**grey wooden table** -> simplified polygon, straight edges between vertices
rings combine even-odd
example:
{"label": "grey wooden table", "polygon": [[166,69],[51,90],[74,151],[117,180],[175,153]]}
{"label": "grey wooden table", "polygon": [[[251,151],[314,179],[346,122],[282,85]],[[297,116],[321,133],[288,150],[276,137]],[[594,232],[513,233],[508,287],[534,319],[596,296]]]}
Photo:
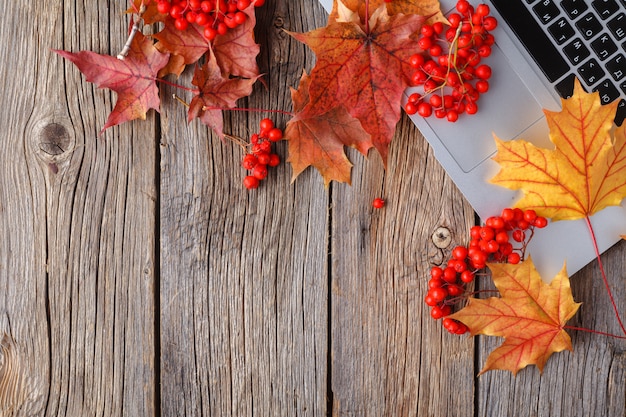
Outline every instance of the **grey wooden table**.
{"label": "grey wooden table", "polygon": [[[150,112],[147,120],[125,124],[98,135],[115,101],[115,95],[88,84],[74,66],[52,53],[50,49],[87,50],[115,55],[126,41],[126,1],[16,0],[5,2],[0,17],[1,62],[0,247],[0,407],[2,416],[377,416],[602,416],[626,416],[626,343],[590,334],[573,333],[574,351],[553,355],[542,375],[532,366],[515,377],[500,371],[475,377],[497,340],[450,336],[431,318],[422,300],[429,266],[446,255],[434,246],[430,236],[439,226],[451,230],[454,244],[464,243],[476,217],[433,156],[429,146],[410,122],[403,117],[391,148],[387,171],[375,153],[367,160],[349,149],[353,163],[352,186],[333,184],[326,190],[318,173],[309,169],[292,184],[290,167],[283,163],[258,190],[248,192],[242,188],[241,148],[221,142],[197,122],[186,123],[186,109],[171,98],[173,90],[164,88],[162,114]],[[289,87],[297,85],[303,68],[311,69],[315,56],[281,30],[306,31],[326,24],[326,14],[316,0],[269,0],[258,12],[257,39],[262,46],[259,63],[266,80],[243,105],[254,108],[290,109]],[[589,266],[572,277],[574,298],[585,303],[571,324],[618,332],[597,267]],[[626,312],[625,243],[619,243],[603,256],[620,309]],[[266,113],[227,113],[225,131],[245,138]],[[388,200],[384,210],[371,209],[371,200],[382,195]],[[278,144],[278,153],[286,158],[286,143]],[[191,74],[184,74],[180,82],[188,84]]]}

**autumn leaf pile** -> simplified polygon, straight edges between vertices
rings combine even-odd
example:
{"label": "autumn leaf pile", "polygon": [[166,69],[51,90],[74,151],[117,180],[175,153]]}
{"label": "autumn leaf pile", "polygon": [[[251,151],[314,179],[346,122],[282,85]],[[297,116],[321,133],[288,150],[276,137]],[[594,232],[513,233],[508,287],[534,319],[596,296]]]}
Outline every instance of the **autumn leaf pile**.
{"label": "autumn leaf pile", "polygon": [[[374,147],[386,165],[389,146],[401,113],[401,96],[410,83],[414,69],[409,65],[409,56],[419,52],[417,33],[424,22],[444,21],[437,0],[344,0],[336,1],[326,26],[307,33],[288,33],[314,50],[318,60],[309,75],[305,70],[298,86],[291,91],[293,107],[285,132],[294,179],[311,165],[320,172],[327,186],[332,180],[349,183],[352,165],[345,154],[345,147],[353,147],[365,156]],[[181,87],[194,92],[188,107],[188,121],[199,120],[223,138],[223,111],[235,108],[237,100],[251,94],[253,85],[260,77],[256,59],[261,47],[254,40],[255,2],[244,10],[246,22],[209,42],[200,27],[192,23],[183,31],[176,29],[172,18],[158,13],[155,0],[134,0],[128,11],[134,18],[127,45],[117,58],[88,51],[72,52],[57,50],[58,54],[74,63],[90,83],[117,92],[117,101],[102,130],[134,119],[145,119],[150,108],[160,112],[159,85],[167,75],[179,76],[188,65],[195,65],[192,87]],[[495,159],[502,169],[491,181],[495,184],[524,191],[524,196],[516,205],[554,221],[585,218],[610,205],[618,205],[626,196],[626,125],[615,130],[612,123],[617,104],[602,106],[597,94],[586,94],[577,82],[573,97],[563,101],[562,112],[545,111],[555,149],[542,149],[522,140],[506,142],[496,138],[498,152]],[[488,264],[501,297],[469,300],[468,305],[450,317],[465,324],[471,333],[504,337],[504,343],[491,354],[482,372],[492,369],[504,369],[515,373],[531,363],[542,369],[551,353],[572,348],[565,324],[577,311],[579,304],[574,302],[565,269],[548,284],[543,283],[529,258],[520,265]],[[158,24],[161,30],[149,38],[140,32],[143,25]]]}
{"label": "autumn leaf pile", "polygon": [[[189,105],[188,120],[198,119],[209,127],[220,137],[224,136],[222,110],[234,107],[237,100],[251,94],[253,85],[259,76],[256,58],[260,49],[254,38],[254,28],[256,23],[254,3],[243,11],[247,16],[246,22],[210,42],[203,36],[200,26],[191,23],[185,31],[176,30],[172,17],[159,14],[156,8],[156,2],[149,0],[136,0],[128,11],[137,19],[129,37],[129,48],[116,57],[88,51],[72,52],[58,50],[54,51],[74,63],[89,81],[102,88],[109,88],[118,94],[117,102],[102,130],[135,119],[145,119],[148,109],[160,110],[160,101],[157,82],[168,74],[180,75],[187,66],[197,64],[192,82],[194,97]],[[144,36],[140,30],[141,23],[149,25],[162,22],[162,29],[151,38]]]}

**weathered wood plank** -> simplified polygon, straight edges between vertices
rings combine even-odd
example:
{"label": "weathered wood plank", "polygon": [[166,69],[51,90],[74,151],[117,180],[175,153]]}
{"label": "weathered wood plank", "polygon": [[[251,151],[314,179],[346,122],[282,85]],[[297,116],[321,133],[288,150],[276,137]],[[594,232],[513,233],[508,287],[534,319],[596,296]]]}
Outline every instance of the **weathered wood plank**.
{"label": "weathered wood plank", "polygon": [[[292,186],[287,163],[270,171],[269,178],[255,191],[245,191],[241,182],[245,173],[239,164],[244,152],[231,142],[221,143],[196,121],[187,126],[184,107],[168,103],[162,115],[160,227],[161,267],[161,400],[163,416],[270,416],[279,415],[324,416],[326,408],[328,326],[327,309],[328,280],[327,247],[329,195],[313,172],[304,174]],[[305,2],[271,1],[258,11],[257,40],[263,45],[259,61],[267,86],[258,85],[252,97],[241,105],[251,108],[290,110],[289,87],[297,85],[302,69],[312,59],[303,46],[290,39],[281,29],[306,31],[326,18],[319,5],[312,9]],[[226,132],[246,139],[257,130],[260,119],[272,114],[235,112],[226,115]],[[286,143],[278,144],[278,153],[285,159]],[[279,126],[284,127],[284,118],[273,116]],[[189,83],[189,73],[181,81]]]}
{"label": "weathered wood plank", "polygon": [[[473,346],[471,341],[448,335],[439,323],[432,320],[423,302],[424,290],[432,263],[442,262],[442,255],[431,240],[431,234],[440,226],[451,231],[453,238],[448,251],[456,244],[461,244],[474,219],[473,212],[450,181],[411,122],[404,116],[391,146],[388,170],[384,171],[379,157],[372,152],[368,162],[355,152],[350,156],[354,164],[351,187],[334,186],[331,238],[332,270],[332,292],[331,296],[333,416],[411,416],[434,415],[473,416]],[[372,200],[380,195],[388,201],[384,209],[376,210],[371,207]]]}
{"label": "weathered wood plank", "polygon": [[72,50],[87,49],[106,54],[119,50],[125,41],[127,21],[122,18],[124,4],[118,2],[80,3],[52,1],[35,4],[20,0],[7,3],[0,18],[0,41],[2,45],[0,73],[5,81],[2,103],[3,148],[0,171],[0,193],[2,200],[0,254],[0,308],[22,368],[34,391],[28,401],[0,415],[111,416],[154,416],[154,291],[155,166],[154,121],[113,129],[100,138],[98,133],[112,107],[113,95],[86,83],[75,67],[52,52],[51,48]]}
{"label": "weathered wood plank", "polygon": [[[626,416],[626,351],[624,341],[588,333],[567,331],[571,334],[574,351],[554,354],[549,360],[542,375],[535,366],[527,368],[519,372],[516,378],[505,372],[489,372],[479,377],[478,388],[479,416],[505,415],[510,416],[596,416],[601,417]],[[621,332],[608,298],[597,264],[593,262],[571,278],[572,289],[575,300],[583,303],[579,311],[569,324],[576,327],[582,327],[617,334]],[[602,259],[623,319],[626,308],[626,287],[624,283],[624,258],[625,242],[620,242],[603,255]],[[495,337],[480,342],[480,362],[482,367],[488,353],[500,343]]]}

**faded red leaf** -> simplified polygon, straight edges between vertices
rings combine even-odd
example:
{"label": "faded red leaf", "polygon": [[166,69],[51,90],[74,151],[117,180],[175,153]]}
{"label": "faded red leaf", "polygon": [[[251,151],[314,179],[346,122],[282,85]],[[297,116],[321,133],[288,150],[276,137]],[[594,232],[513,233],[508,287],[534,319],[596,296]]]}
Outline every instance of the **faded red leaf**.
{"label": "faded red leaf", "polygon": [[322,174],[326,187],[332,180],[350,183],[350,172],[352,165],[344,153],[344,146],[351,146],[356,148],[365,155],[372,146],[369,136],[363,129],[359,121],[351,116],[343,106],[334,108],[324,114],[310,117],[299,114],[309,101],[309,93],[310,77],[304,72],[298,90],[291,89],[295,116],[287,124],[285,131],[285,138],[289,144],[289,156],[288,161],[292,164],[293,172],[292,181],[309,166],[314,166]]}
{"label": "faded red leaf", "polygon": [[247,79],[241,78],[228,78],[223,75],[216,61],[215,56],[209,53],[207,61],[202,67],[197,67],[191,83],[199,88],[199,92],[191,101],[188,114],[188,121],[198,118],[205,124],[211,128],[220,138],[223,138],[223,122],[222,109],[234,108],[236,101],[240,98],[250,95],[256,78]]}
{"label": "faded red leaf", "polygon": [[467,325],[472,335],[480,334],[504,337],[504,343],[490,354],[481,373],[495,369],[507,370],[515,374],[521,369],[535,363],[541,372],[552,353],[568,350],[572,350],[571,339],[564,329],[565,324],[578,310],[580,303],[574,302],[565,266],[549,284],[544,283],[532,263],[533,259],[529,258],[519,265],[499,263],[488,264],[493,280],[502,298],[493,297],[486,299],[469,298],[469,305],[449,317]]}
{"label": "faded red leaf", "polygon": [[125,59],[121,60],[108,55],[102,55],[88,51],[73,53],[65,51],[55,50],[61,56],[73,62],[86,77],[87,81],[95,83],[99,88],[108,88],[115,91],[118,95],[116,104],[101,132],[112,126],[135,119],[145,119],[147,111],[152,108],[159,111],[160,101],[155,79],[159,70],[168,63],[168,54],[163,54],[154,48],[152,40],[138,32],[132,41],[129,52]]}
{"label": "faded red leaf", "polygon": [[184,70],[185,66],[197,62],[210,48],[210,43],[203,35],[203,28],[194,24],[189,24],[188,28],[184,31],[180,31],[174,27],[174,18],[168,17],[165,21],[163,29],[153,36],[159,41],[155,45],[160,51],[170,53],[173,63],[168,66],[169,72],[178,75]]}
{"label": "faded red leaf", "polygon": [[164,28],[153,36],[160,41],[155,45],[160,51],[172,53],[172,63],[167,67],[168,73],[179,75],[184,70],[185,66],[196,62],[212,48],[218,64],[224,73],[240,77],[253,78],[259,75],[256,59],[260,49],[254,38],[254,28],[256,23],[255,12],[255,7],[252,3],[244,12],[248,17],[244,23],[229,31],[224,35],[218,35],[212,43],[205,38],[202,27],[191,23],[185,31],[180,31],[174,27],[174,19],[168,17],[165,21]]}
{"label": "faded red leaf", "polygon": [[254,3],[247,8],[243,11],[248,17],[244,23],[229,31],[224,36],[217,36],[213,43],[213,51],[216,57],[218,63],[223,72],[236,76],[247,78],[254,78],[259,75],[259,71],[256,59],[261,47],[255,42],[254,29],[256,24],[255,9]]}
{"label": "faded red leaf", "polygon": [[368,26],[353,22],[331,22],[327,27],[314,30],[304,34],[289,32],[293,37],[307,44],[317,54],[317,64],[311,73],[310,98],[309,104],[302,111],[302,117],[310,118],[327,113],[335,107],[344,106],[352,116],[358,118],[363,127],[372,137],[372,142],[386,163],[389,145],[395,132],[395,128],[401,113],[401,99],[403,91],[409,86],[412,70],[408,63],[410,56],[420,50],[412,36],[418,31],[424,18],[414,15],[398,15],[390,17],[383,8],[371,20]]}

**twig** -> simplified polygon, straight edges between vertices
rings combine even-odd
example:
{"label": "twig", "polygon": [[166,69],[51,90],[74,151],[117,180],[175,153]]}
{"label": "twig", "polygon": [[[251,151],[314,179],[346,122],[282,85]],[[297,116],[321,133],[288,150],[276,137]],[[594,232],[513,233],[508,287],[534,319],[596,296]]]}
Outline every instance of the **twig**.
{"label": "twig", "polygon": [[121,52],[117,55],[117,59],[124,60],[130,51],[130,47],[134,38],[139,30],[139,23],[143,14],[146,10],[145,4],[142,3],[139,10],[138,17],[132,27],[128,38]]}

